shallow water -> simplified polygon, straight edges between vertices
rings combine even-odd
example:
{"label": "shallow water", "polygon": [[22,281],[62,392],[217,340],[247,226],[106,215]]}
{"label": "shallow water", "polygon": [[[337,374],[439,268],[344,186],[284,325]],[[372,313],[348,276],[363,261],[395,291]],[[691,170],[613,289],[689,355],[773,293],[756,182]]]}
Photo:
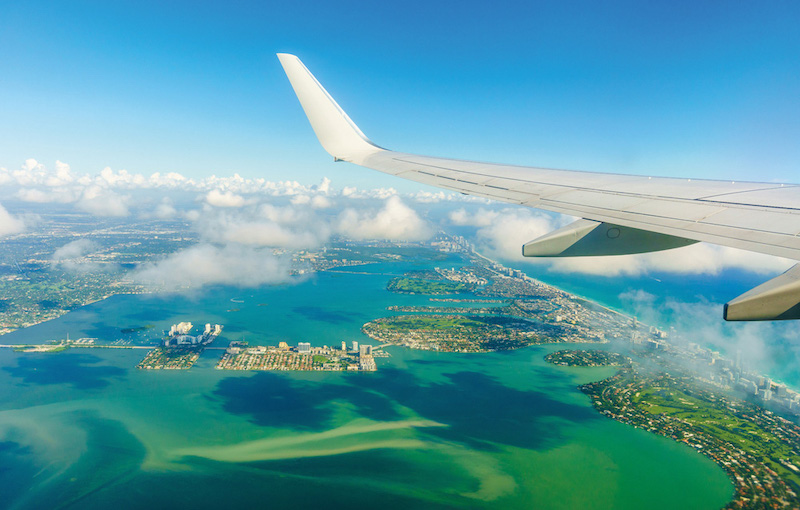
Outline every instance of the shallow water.
{"label": "shallow water", "polygon": [[[719,467],[687,447],[601,417],[575,386],[610,375],[614,370],[563,368],[547,364],[541,358],[557,346],[540,346],[505,353],[473,354],[430,353],[390,347],[391,358],[379,358],[377,373],[251,373],[213,370],[221,351],[207,350],[190,371],[141,371],[134,368],[146,350],[75,349],[55,354],[19,354],[0,349],[0,483],[3,487],[2,508],[153,508],[171,505],[200,508],[311,507],[454,508],[719,508],[732,496],[732,485]],[[216,288],[191,297],[115,296],[55,320],[5,336],[4,343],[30,343],[61,338],[96,337],[104,343],[127,337],[140,342],[157,339],[161,330],[178,321],[223,323],[225,328],[216,345],[243,338],[254,344],[307,341],[315,345],[337,345],[342,341],[371,342],[359,332],[363,322],[387,314],[387,305],[431,305],[428,296],[393,295],[385,290],[388,272],[398,272],[398,264],[369,266],[370,275],[323,273],[295,285],[249,290]],[[119,329],[148,324],[155,328],[126,336]],[[424,260],[401,269],[426,267]]]}

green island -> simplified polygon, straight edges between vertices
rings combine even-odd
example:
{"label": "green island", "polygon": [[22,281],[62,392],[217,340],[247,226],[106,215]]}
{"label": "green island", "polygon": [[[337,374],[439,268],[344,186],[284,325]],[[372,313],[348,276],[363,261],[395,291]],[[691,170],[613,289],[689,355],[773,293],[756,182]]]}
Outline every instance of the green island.
{"label": "green island", "polygon": [[551,362],[563,361],[570,366],[599,366],[603,364],[621,366],[620,371],[612,377],[580,386],[580,390],[589,396],[596,410],[610,418],[686,444],[715,462],[730,476],[735,488],[734,498],[725,508],[765,509],[770,508],[797,508],[800,502],[800,427],[769,410],[709,385],[704,385],[689,374],[643,367],[637,363],[617,365],[621,359],[629,359],[619,354],[607,353],[607,364],[592,351],[573,351],[572,356],[560,351],[544,358]]}
{"label": "green island", "polygon": [[405,276],[393,278],[386,286],[389,291],[401,293],[438,295],[447,294],[454,294],[468,292],[472,290],[468,284],[444,280],[432,280]]}
{"label": "green island", "polygon": [[385,344],[400,345],[415,349],[449,352],[487,352],[514,349],[536,344],[560,342],[562,337],[547,334],[547,328],[535,322],[515,317],[487,317],[476,315],[402,315],[376,319],[363,325],[361,330],[372,339]]}
{"label": "green island", "polygon": [[631,359],[618,353],[598,350],[559,350],[549,354],[544,358],[547,362],[562,366],[594,367],[605,366],[613,366],[626,367],[631,365]]}
{"label": "green island", "polygon": [[204,349],[204,346],[188,346],[186,347],[158,347],[148,352],[144,359],[137,366],[136,368],[150,370],[188,370],[195,364]]}
{"label": "green island", "polygon": [[13,352],[28,353],[44,352],[49,353],[55,353],[62,352],[69,349],[69,345],[61,343],[61,344],[30,345],[18,345],[13,347]]}

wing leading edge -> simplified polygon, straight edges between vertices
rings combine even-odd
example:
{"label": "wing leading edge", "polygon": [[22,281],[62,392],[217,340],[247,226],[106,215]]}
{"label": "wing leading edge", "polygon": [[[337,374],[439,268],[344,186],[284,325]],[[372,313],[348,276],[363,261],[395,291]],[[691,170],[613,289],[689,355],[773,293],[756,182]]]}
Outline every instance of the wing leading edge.
{"label": "wing leading edge", "polygon": [[[481,197],[553,211],[583,218],[574,224],[526,244],[522,252],[527,256],[574,256],[637,253],[673,248],[701,241],[800,260],[800,184],[738,182],[625,175],[504,165],[407,154],[381,148],[366,137],[297,57],[279,53],[279,59],[322,146],[338,161],[345,161],[425,184]],[[726,305],[725,316],[727,320],[767,320],[800,318],[800,290],[790,284],[789,298],[774,299],[774,286],[781,287],[782,279],[797,280],[786,275],[790,272],[771,281],[770,293],[752,295],[760,286]]]}

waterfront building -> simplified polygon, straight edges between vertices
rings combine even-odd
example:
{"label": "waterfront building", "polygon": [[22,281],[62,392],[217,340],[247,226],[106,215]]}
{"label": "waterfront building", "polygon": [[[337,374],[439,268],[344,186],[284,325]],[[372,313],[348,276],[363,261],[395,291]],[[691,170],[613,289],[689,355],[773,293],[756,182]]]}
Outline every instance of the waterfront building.
{"label": "waterfront building", "polygon": [[299,342],[298,345],[298,352],[306,354],[311,353],[311,344],[308,342]]}
{"label": "waterfront building", "polygon": [[344,352],[346,352],[346,343],[347,342],[343,341],[341,343],[341,350]]}
{"label": "waterfront building", "polygon": [[357,341],[353,341],[352,344],[352,350],[355,352],[359,352],[359,344]]}

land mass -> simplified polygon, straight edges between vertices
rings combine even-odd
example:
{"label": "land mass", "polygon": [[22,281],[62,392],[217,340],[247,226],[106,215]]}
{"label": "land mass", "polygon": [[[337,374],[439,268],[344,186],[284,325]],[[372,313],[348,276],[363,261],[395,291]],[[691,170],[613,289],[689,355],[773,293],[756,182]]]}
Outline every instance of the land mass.
{"label": "land mass", "polygon": [[595,351],[559,351],[544,357],[547,361],[566,366],[621,366],[620,372],[609,378],[580,386],[580,390],[590,397],[595,408],[609,418],[682,442],[712,460],[728,473],[735,486],[735,498],[724,508],[796,508],[800,503],[800,427],[764,408],[710,386],[703,386],[691,375],[646,369],[621,354]]}

